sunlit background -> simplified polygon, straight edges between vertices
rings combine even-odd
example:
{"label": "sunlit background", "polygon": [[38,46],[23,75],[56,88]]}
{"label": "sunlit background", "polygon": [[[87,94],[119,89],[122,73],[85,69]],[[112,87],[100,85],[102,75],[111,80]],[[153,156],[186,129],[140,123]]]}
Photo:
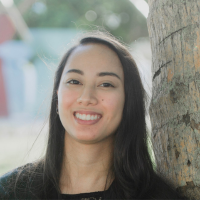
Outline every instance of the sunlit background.
{"label": "sunlit background", "polygon": [[12,169],[25,163],[33,161],[43,155],[45,150],[48,130],[48,118],[54,73],[60,59],[76,38],[85,31],[99,29],[98,27],[102,27],[111,33],[123,42],[129,45],[132,54],[137,62],[145,88],[151,97],[151,51],[148,36],[146,20],[149,10],[148,3],[144,0],[43,0],[0,0],[0,175]]}

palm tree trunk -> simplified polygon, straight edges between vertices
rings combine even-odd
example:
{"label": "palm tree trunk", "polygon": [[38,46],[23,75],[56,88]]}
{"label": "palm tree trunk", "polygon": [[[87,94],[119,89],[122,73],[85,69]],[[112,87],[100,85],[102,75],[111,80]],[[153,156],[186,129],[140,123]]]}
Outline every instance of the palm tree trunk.
{"label": "palm tree trunk", "polygon": [[150,108],[150,113],[152,124],[152,138],[157,164],[157,168],[164,176],[173,181],[176,187],[189,197],[200,199],[200,0],[149,0],[150,12],[147,20],[152,52],[152,61],[153,87],[152,100]]}

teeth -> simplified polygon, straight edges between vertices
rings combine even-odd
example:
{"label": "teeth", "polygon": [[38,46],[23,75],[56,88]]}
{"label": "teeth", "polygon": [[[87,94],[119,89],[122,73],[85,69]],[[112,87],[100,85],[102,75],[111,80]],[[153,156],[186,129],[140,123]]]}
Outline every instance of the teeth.
{"label": "teeth", "polygon": [[82,116],[83,121],[84,120],[86,120],[86,115],[84,113]]}
{"label": "teeth", "polygon": [[95,120],[100,118],[100,116],[98,115],[91,115],[87,114],[89,115],[76,113],[75,116],[80,119],[83,120]]}

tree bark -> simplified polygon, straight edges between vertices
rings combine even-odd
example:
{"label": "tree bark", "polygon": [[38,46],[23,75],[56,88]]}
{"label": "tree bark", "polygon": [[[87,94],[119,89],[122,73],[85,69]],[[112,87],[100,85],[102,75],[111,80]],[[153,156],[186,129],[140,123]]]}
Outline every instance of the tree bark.
{"label": "tree bark", "polygon": [[152,65],[153,83],[152,100],[150,108],[150,113],[152,124],[152,140],[154,148],[158,172],[159,171],[166,177],[174,182],[175,186],[187,196],[193,198],[200,199],[200,0],[149,0],[150,12],[147,21],[152,51]]}

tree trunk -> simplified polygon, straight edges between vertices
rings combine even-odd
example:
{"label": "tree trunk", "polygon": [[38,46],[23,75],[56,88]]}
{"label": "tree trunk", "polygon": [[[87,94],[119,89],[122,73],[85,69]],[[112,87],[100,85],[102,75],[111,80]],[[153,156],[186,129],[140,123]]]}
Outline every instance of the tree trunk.
{"label": "tree trunk", "polygon": [[158,170],[166,177],[174,182],[175,186],[187,196],[193,198],[200,199],[200,0],[149,0],[150,12],[147,20],[152,52],[152,63],[153,85],[152,100],[150,109],[150,113],[152,124],[152,140],[154,148]]}

